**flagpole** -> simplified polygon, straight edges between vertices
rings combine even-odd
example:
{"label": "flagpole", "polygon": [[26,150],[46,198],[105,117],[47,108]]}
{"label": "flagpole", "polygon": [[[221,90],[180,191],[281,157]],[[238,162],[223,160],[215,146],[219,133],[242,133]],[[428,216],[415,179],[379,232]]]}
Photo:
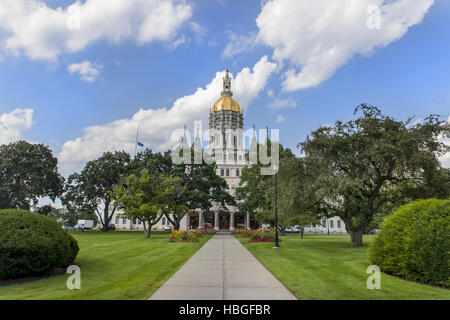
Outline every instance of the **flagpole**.
{"label": "flagpole", "polygon": [[135,149],[134,158],[136,157],[137,149],[138,140],[139,128],[139,124],[137,127],[136,140],[135,145]]}

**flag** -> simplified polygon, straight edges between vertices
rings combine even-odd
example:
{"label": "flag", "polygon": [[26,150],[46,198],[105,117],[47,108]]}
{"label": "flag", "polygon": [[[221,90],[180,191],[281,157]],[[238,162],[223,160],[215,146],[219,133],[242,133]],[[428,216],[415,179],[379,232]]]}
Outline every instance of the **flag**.
{"label": "flag", "polygon": [[139,145],[137,146],[144,147],[144,144],[140,142],[136,143]]}

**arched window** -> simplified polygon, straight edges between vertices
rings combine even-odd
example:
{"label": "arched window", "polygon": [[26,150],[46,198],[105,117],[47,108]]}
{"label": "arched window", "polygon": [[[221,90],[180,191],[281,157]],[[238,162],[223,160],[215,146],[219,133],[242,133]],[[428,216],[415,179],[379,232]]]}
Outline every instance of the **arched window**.
{"label": "arched window", "polygon": [[236,176],[240,176],[240,171],[238,168],[236,171]]}
{"label": "arched window", "polygon": [[162,219],[162,225],[165,225],[166,223],[166,219],[164,216]]}
{"label": "arched window", "polygon": [[226,169],[226,176],[229,176],[230,174],[230,170],[228,169]]}
{"label": "arched window", "polygon": [[224,176],[224,169],[221,169],[220,174],[222,176]]}

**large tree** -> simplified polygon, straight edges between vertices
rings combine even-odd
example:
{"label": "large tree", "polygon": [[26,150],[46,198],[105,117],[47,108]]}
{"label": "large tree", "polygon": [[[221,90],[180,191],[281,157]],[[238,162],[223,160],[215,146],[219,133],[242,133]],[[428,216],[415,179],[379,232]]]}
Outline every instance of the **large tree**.
{"label": "large tree", "polygon": [[57,164],[57,160],[53,155],[50,149],[42,144],[32,144],[25,141],[18,141],[18,142],[0,146],[0,208],[17,208],[29,210],[32,206],[36,206],[40,197],[49,197],[53,202],[60,195],[63,189],[64,180],[58,172]]}
{"label": "large tree", "polygon": [[[300,237],[303,238],[305,226],[312,224],[317,224],[322,214],[317,208],[314,194],[314,190],[309,186],[314,177],[313,172],[308,172],[308,168],[305,164],[302,158],[292,157],[280,159],[280,167],[278,175],[278,202],[279,212],[283,222],[287,225],[299,225],[300,229]],[[274,201],[272,196],[270,201]]]}
{"label": "large tree", "polygon": [[427,197],[430,190],[426,191],[428,185],[435,189],[434,193],[447,194],[449,190],[444,190],[436,183],[446,176],[445,169],[441,168],[437,156],[448,151],[448,147],[438,141],[440,135],[449,135],[449,126],[447,122],[439,120],[438,116],[430,116],[422,123],[411,125],[412,118],[405,122],[383,115],[378,108],[364,104],[355,109],[355,113],[363,112],[359,118],[344,123],[339,121],[332,127],[322,127],[314,131],[304,142],[299,144],[305,154],[305,162],[317,175],[310,185],[315,191],[317,207],[329,216],[338,216],[342,218],[350,235],[352,247],[362,247],[362,235],[377,212],[389,201],[394,202],[406,194]]}
{"label": "large tree", "polygon": [[139,175],[132,174],[126,179],[126,183],[114,187],[114,193],[117,199],[115,202],[123,212],[121,215],[133,220],[138,219],[143,222],[145,236],[149,238],[153,225],[159,221],[166,211],[175,211],[186,210],[186,207],[178,208],[173,202],[173,196],[175,192],[176,185],[178,178],[172,177],[167,177],[163,175],[157,180],[152,177],[147,169],[143,169]]}
{"label": "large tree", "polygon": [[[165,154],[166,158],[170,155],[172,160],[177,156],[183,159],[180,163],[172,163],[170,174],[179,178],[176,188],[176,193],[174,199],[175,203],[179,206],[185,206],[188,210],[182,211],[180,210],[169,213],[165,213],[168,219],[177,231],[179,229],[181,220],[187,213],[199,209],[203,211],[207,211],[214,206],[227,210],[227,206],[235,205],[234,199],[231,195],[225,180],[216,173],[216,165],[207,163],[202,155],[209,156],[204,153],[199,139],[197,138],[190,149],[185,145]],[[184,153],[187,153],[187,157],[183,158]]]}
{"label": "large tree", "polygon": [[278,185],[278,226],[281,231],[293,223],[291,211],[288,212],[290,197],[287,185],[288,175],[283,173],[287,171],[295,157],[291,150],[282,146],[276,142],[266,140],[265,144],[258,144],[256,148],[258,156],[257,163],[243,169],[239,186],[236,190],[237,205],[241,211],[247,212],[259,222],[274,225],[275,219],[274,215],[275,175],[261,175],[261,168],[266,167],[260,160],[260,153],[268,153],[269,157],[272,147],[272,143],[278,144],[279,153],[278,166],[279,164]]}
{"label": "large tree", "polygon": [[105,152],[102,156],[95,160],[87,162],[81,173],[75,173],[69,176],[64,196],[62,197],[63,203],[67,205],[76,206],[79,210],[88,212],[95,211],[99,218],[104,232],[108,231],[108,226],[113,216],[117,209],[117,205],[113,202],[116,200],[113,190],[113,187],[121,182],[124,177],[128,176],[131,167],[130,164],[131,159],[128,153],[123,151],[119,152]]}

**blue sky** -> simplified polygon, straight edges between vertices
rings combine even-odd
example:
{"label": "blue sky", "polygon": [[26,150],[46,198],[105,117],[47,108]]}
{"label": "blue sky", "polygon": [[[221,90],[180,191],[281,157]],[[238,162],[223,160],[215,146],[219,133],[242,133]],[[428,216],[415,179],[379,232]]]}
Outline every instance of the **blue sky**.
{"label": "blue sky", "polygon": [[[142,143],[154,149],[163,149],[170,144],[162,136],[200,117],[206,120],[213,96],[206,92],[209,83],[220,97],[221,73],[228,68],[235,78],[241,72],[241,79],[232,82],[235,98],[245,107],[245,127],[280,128],[280,142],[293,149],[313,130],[322,125],[353,118],[353,109],[362,102],[379,106],[386,114],[402,119],[413,115],[420,119],[432,113],[448,118],[450,110],[450,2],[443,0],[400,0],[392,2],[406,3],[408,9],[384,7],[383,0],[367,2],[381,4],[383,21],[379,30],[364,30],[360,22],[368,19],[366,10],[358,11],[349,17],[338,15],[340,8],[329,10],[330,15],[336,14],[336,22],[310,29],[311,23],[324,17],[320,5],[309,10],[307,1],[294,1],[295,8],[286,0],[263,1],[149,0],[150,7],[165,2],[190,13],[173,18],[174,26],[167,27],[169,31],[156,40],[151,40],[154,30],[147,31],[144,42],[136,40],[134,31],[117,41],[111,40],[107,31],[74,50],[67,50],[66,46],[72,34],[58,29],[58,23],[47,25],[30,37],[25,25],[18,27],[0,14],[0,125],[0,142],[7,143],[21,138],[50,145],[58,157],[65,172],[79,170],[86,161],[94,158],[107,149],[134,150],[135,122],[142,127]],[[134,10],[143,10],[138,8],[123,8],[131,12],[117,18],[102,18],[102,10],[97,11],[100,18],[87,27],[81,25],[82,38],[96,32],[106,24],[120,25],[129,14],[132,19]],[[74,1],[52,1],[32,0],[47,6],[42,15],[57,13],[58,5],[64,13]],[[37,8],[14,8],[19,1],[6,0],[6,10],[16,9],[17,19],[31,20]],[[329,47],[339,53],[317,60],[330,42],[327,33],[334,39],[343,37]],[[79,2],[85,11],[95,12],[97,4],[104,0],[88,0]],[[95,72],[84,77],[79,65],[86,61]],[[12,120],[7,116],[18,110],[32,109],[32,115],[16,113]],[[182,98],[179,102],[182,112],[166,114]],[[299,76],[288,84],[289,70]],[[61,49],[52,58],[45,56],[54,49]],[[289,12],[290,8],[298,14],[293,19]],[[32,118],[32,124],[24,120],[27,116]],[[70,65],[75,65],[73,74],[69,70]],[[310,65],[312,72],[303,73]],[[43,51],[35,51],[42,44]],[[155,113],[144,113],[152,108]],[[278,18],[273,12],[282,12]],[[399,26],[405,29],[397,34]],[[260,61],[260,69],[254,67]],[[204,93],[196,92],[203,87]]]}

